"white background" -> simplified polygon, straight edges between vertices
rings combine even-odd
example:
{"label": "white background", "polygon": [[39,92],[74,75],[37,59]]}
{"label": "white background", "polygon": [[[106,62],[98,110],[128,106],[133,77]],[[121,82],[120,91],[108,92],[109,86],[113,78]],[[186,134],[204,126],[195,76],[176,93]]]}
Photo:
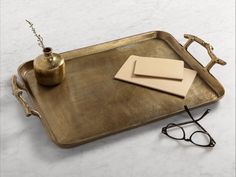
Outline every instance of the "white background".
{"label": "white background", "polygon": [[[233,177],[235,173],[235,47],[235,0],[224,0],[184,0],[180,1],[168,0],[164,1],[156,0],[101,0],[97,1],[81,0],[56,1],[48,0],[33,1],[29,0],[1,0],[1,72],[0,76],[1,125],[1,176],[6,177],[67,177],[117,176],[121,177],[125,176],[146,177],[158,176],[179,177]],[[223,84],[226,90],[225,96],[216,104],[194,110],[193,115],[198,116],[208,107],[212,108],[211,113],[200,122],[215,139],[217,144],[212,150],[196,147],[184,142],[176,142],[160,134],[161,127],[170,122],[184,121],[188,117],[184,114],[128,131],[71,149],[62,149],[53,144],[47,135],[40,122],[36,117],[26,118],[20,105],[11,94],[10,78],[16,71],[20,64],[37,56],[41,53],[41,49],[37,46],[36,40],[24,19],[30,19],[44,39],[47,46],[51,46],[55,52],[62,52],[144,32],[155,30],[163,30],[171,33],[179,42],[184,43],[183,33],[194,34],[209,42],[214,46],[216,55],[228,62],[226,66],[215,65],[212,71],[217,79]],[[204,49],[192,47],[194,53],[200,56],[199,60],[207,63],[208,58],[201,53],[206,53]]]}

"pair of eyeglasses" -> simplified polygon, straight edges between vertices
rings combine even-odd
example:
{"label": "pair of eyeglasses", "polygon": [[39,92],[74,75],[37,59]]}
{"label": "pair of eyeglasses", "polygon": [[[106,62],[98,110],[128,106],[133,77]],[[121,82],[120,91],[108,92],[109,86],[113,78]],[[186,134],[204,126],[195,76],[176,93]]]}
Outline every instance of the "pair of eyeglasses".
{"label": "pair of eyeglasses", "polygon": [[[179,123],[178,124],[172,123],[168,124],[167,126],[162,128],[162,133],[173,139],[178,140],[182,140],[193,143],[195,145],[203,147],[214,147],[216,143],[214,139],[211,136],[198,122],[199,121],[208,114],[210,109],[207,109],[200,118],[196,119],[194,119],[187,106],[185,105],[184,107],[189,116],[192,120],[190,121]],[[187,137],[186,139],[186,134],[184,128],[180,126],[184,125],[189,124],[191,123],[195,123],[201,130],[193,132],[188,139]]]}

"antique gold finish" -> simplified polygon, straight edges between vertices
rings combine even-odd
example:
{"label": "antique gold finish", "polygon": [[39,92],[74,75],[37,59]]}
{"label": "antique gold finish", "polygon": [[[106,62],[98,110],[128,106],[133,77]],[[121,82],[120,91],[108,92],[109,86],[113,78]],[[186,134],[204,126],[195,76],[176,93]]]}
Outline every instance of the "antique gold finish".
{"label": "antique gold finish", "polygon": [[12,94],[16,97],[19,102],[23,107],[25,113],[27,117],[31,116],[32,115],[38,116],[39,118],[41,117],[39,113],[40,112],[38,112],[30,107],[26,101],[22,96],[23,91],[27,90],[23,87],[23,85],[17,82],[17,77],[14,75],[12,78]]}
{"label": "antique gold finish", "polygon": [[[65,58],[66,68],[66,78],[61,84],[55,87],[44,87],[37,83],[33,67],[33,61],[29,61],[21,65],[18,69],[18,73],[23,82],[24,86],[32,100],[33,106],[41,116],[40,119],[52,140],[61,147],[70,147],[85,143],[102,137],[116,133],[174,115],[184,111],[184,105],[188,105],[189,108],[194,108],[215,102],[222,98],[225,92],[223,87],[219,82],[208,70],[214,65],[210,64],[205,68],[186,50],[191,42],[189,41],[183,46],[172,36],[168,33],[161,31],[153,31],[109,42],[67,52],[60,54]],[[185,99],[169,94],[120,81],[113,79],[114,76],[126,60],[131,55],[135,55],[149,57],[170,58],[184,61],[185,67],[193,69],[197,71],[197,75]],[[32,109],[19,97],[20,93],[15,91],[14,94],[21,103],[26,111],[27,115],[32,114]],[[225,64],[223,60],[217,60],[213,57],[215,63]],[[14,80],[13,90],[20,89]],[[190,40],[199,41],[198,38],[190,36]],[[211,56],[212,49],[209,50]],[[207,46],[205,43],[199,42]]]}
{"label": "antique gold finish", "polygon": [[195,41],[196,42],[200,44],[201,45],[206,48],[209,55],[211,57],[211,61],[209,62],[205,68],[206,70],[210,71],[210,70],[214,65],[215,64],[217,63],[221,65],[225,65],[227,63],[221,59],[220,59],[213,53],[213,49],[215,49],[208,43],[207,43],[201,39],[193,35],[187,34],[186,34],[183,36],[189,40],[185,43],[184,47],[186,51],[187,50],[191,43]]}
{"label": "antique gold finish", "polygon": [[48,47],[43,49],[44,54],[41,55],[36,58],[33,63],[34,67],[35,75],[37,79],[38,83],[39,83],[46,86],[51,86],[59,84],[64,80],[65,76],[65,63],[63,58],[60,54],[52,53],[52,49]]}

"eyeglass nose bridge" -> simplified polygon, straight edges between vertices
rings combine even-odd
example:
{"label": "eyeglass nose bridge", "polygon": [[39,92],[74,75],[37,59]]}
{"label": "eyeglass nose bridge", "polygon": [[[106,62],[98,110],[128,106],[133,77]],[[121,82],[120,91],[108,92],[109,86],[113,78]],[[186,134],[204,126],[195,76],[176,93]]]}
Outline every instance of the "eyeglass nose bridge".
{"label": "eyeglass nose bridge", "polygon": [[192,140],[189,138],[185,139],[184,140],[188,142]]}

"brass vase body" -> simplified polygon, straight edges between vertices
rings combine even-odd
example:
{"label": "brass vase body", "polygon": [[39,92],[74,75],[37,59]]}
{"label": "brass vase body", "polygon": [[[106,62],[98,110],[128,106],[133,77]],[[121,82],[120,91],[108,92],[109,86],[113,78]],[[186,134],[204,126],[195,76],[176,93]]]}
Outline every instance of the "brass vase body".
{"label": "brass vase body", "polygon": [[39,56],[35,59],[33,63],[35,75],[37,80],[39,84],[46,86],[53,86],[59,84],[64,80],[65,76],[65,62],[63,58],[60,54],[52,53],[52,49],[48,47],[43,49],[43,54]]}

